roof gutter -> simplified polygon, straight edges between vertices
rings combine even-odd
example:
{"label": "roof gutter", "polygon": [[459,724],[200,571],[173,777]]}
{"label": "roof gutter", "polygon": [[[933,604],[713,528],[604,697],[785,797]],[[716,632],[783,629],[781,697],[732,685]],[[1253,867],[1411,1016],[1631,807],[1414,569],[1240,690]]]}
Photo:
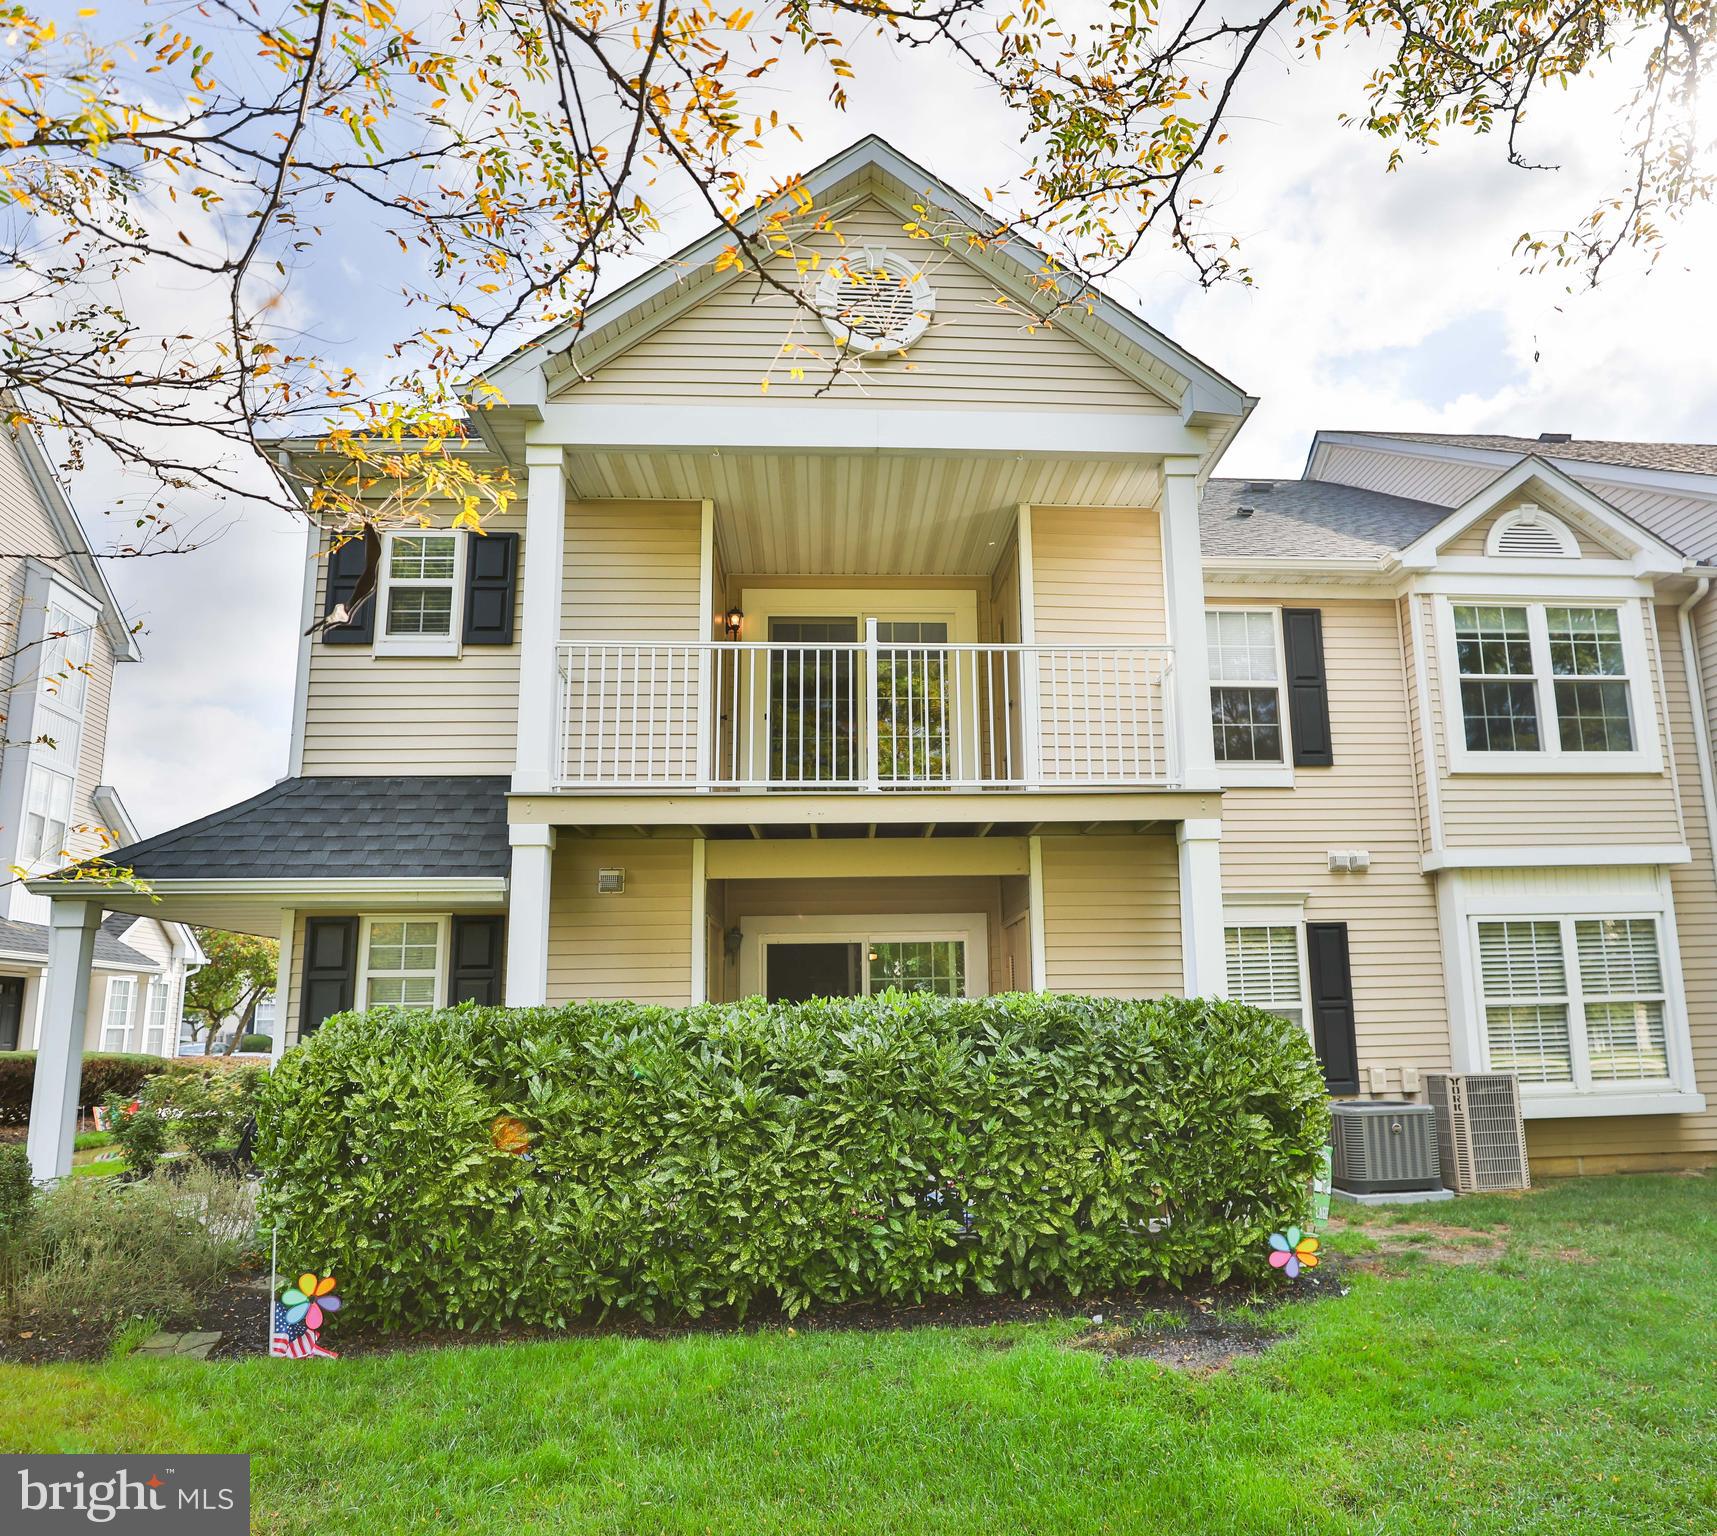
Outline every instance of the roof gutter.
{"label": "roof gutter", "polygon": [[1676,609],[1696,747],[1698,774],[1706,825],[1707,859],[1713,879],[1717,884],[1717,857],[1712,846],[1717,839],[1717,792],[1713,783],[1713,768],[1709,726],[1705,701],[1706,697],[1692,625],[1691,611],[1709,594],[1711,577],[1699,574],[1692,592]]}

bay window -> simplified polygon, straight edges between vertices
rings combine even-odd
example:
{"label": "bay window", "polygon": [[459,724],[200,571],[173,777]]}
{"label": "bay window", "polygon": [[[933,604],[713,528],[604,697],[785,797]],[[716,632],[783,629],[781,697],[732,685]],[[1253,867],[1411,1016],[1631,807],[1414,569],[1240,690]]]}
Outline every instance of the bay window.
{"label": "bay window", "polygon": [[73,782],[69,776],[38,764],[30,768],[26,791],[24,820],[20,854],[23,864],[58,863],[65,850],[69,835]]}
{"label": "bay window", "polygon": [[167,1030],[169,1003],[172,985],[166,977],[151,977],[148,983],[145,1018],[141,1049],[146,1055],[167,1055]]}
{"label": "bay window", "polygon": [[1668,1085],[1672,1077],[1668,1024],[1670,1004],[1658,918],[1631,915],[1478,918],[1475,928],[1483,1036],[1489,1070],[1518,1073],[1523,1085],[1590,1091],[1632,1084]]}
{"label": "bay window", "polygon": [[1638,603],[1483,602],[1454,600],[1442,604],[1442,630],[1451,768],[1456,771],[1656,771],[1660,764],[1652,720],[1644,630]]}
{"label": "bay window", "polygon": [[132,976],[112,976],[108,981],[103,1014],[102,1049],[108,1052],[125,1052],[129,1047],[136,982]]}

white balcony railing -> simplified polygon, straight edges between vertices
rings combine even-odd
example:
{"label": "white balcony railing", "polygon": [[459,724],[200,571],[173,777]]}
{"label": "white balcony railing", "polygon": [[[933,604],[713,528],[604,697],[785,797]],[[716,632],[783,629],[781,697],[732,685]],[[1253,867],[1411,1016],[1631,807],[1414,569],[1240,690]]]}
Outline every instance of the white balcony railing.
{"label": "white balcony railing", "polygon": [[557,787],[576,790],[900,790],[1161,787],[1175,784],[1172,651],[1166,647],[1102,645],[879,644],[873,629],[860,643],[561,643]]}

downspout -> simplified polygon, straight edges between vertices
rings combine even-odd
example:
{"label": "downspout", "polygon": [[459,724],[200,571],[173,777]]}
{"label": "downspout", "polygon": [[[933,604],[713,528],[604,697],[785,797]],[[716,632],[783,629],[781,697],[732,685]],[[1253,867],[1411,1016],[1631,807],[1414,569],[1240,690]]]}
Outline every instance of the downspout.
{"label": "downspout", "polygon": [[1711,577],[1703,576],[1698,579],[1693,592],[1676,608],[1696,746],[1698,772],[1705,818],[1710,872],[1717,884],[1717,792],[1713,785],[1713,768],[1706,699],[1691,622],[1691,611],[1709,593]]}

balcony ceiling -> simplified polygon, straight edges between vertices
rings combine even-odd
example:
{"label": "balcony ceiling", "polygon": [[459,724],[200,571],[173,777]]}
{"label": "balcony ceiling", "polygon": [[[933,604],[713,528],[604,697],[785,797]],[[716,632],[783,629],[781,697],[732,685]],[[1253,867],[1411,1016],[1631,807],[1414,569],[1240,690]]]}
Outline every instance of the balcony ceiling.
{"label": "balcony ceiling", "polygon": [[976,576],[991,572],[1011,533],[1018,503],[1042,506],[1154,506],[1161,490],[1158,464],[1148,459],[1115,460],[985,455],[663,452],[574,452],[567,459],[571,494],[582,499],[714,500],[720,553],[729,572],[858,576],[911,575]]}

